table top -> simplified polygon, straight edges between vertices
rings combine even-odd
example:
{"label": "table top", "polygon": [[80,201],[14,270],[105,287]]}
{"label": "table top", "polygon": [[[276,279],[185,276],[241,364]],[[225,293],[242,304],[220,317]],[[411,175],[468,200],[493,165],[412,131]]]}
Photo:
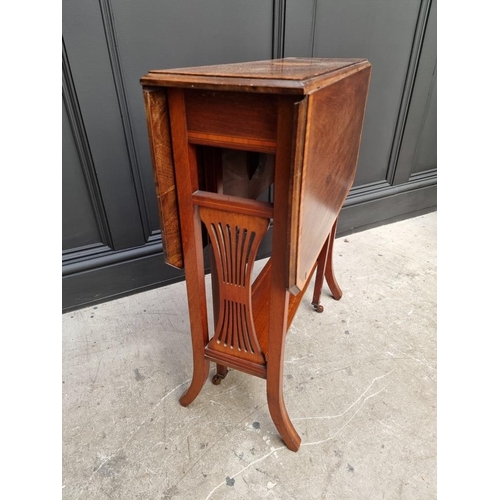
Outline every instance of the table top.
{"label": "table top", "polygon": [[286,58],[279,59],[239,63],[158,70],[152,70],[140,80],[142,85],[165,86],[240,91],[246,91],[266,93],[281,93],[304,94],[330,84],[352,73],[363,69],[370,65],[366,59],[317,58]]}

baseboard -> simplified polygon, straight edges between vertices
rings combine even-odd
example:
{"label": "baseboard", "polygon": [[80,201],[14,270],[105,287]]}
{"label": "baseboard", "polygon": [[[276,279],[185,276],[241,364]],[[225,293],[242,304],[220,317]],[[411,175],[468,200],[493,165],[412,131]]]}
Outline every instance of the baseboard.
{"label": "baseboard", "polygon": [[437,210],[437,184],[431,185],[405,191],[401,191],[378,198],[344,207],[340,213],[337,232],[339,236],[358,232],[382,225],[413,217]]}

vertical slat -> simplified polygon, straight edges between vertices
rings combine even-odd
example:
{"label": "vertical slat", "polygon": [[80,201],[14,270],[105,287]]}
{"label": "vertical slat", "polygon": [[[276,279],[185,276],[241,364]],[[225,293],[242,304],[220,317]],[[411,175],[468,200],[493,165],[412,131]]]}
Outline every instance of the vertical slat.
{"label": "vertical slat", "polygon": [[219,251],[220,251],[221,273],[223,281],[227,281],[226,263],[224,242],[220,223],[215,224],[215,234],[217,239]]}
{"label": "vertical slat", "polygon": [[230,341],[229,344],[230,347],[234,347],[235,342],[234,341],[236,326],[236,320],[235,303],[232,301],[230,301],[231,315]]}
{"label": "vertical slat", "polygon": [[245,328],[245,336],[248,342],[247,349],[248,350],[253,354],[256,352],[258,352],[259,346],[255,344],[250,333],[250,331],[253,329],[248,327],[249,323],[249,319],[251,319],[251,317],[248,313],[248,308],[244,306],[243,313]]}
{"label": "vertical slat", "polygon": [[236,275],[235,271],[236,269],[236,243],[237,243],[236,239],[235,228],[228,225],[227,227],[229,238],[230,245],[231,265],[231,283],[235,283],[235,279]]}
{"label": "vertical slat", "polygon": [[242,314],[243,304],[239,303],[237,303],[237,307],[238,327],[238,343],[237,347],[239,351],[243,350],[244,351],[249,351],[246,348],[244,340],[244,334],[243,323]]}
{"label": "vertical slat", "polygon": [[211,234],[210,239],[212,244],[211,259],[211,263],[212,267],[211,271],[213,298],[213,308],[214,316],[215,332],[220,332],[222,327],[222,305],[220,301],[219,283],[223,280],[222,275],[223,267],[221,261],[220,245],[217,236],[217,232],[215,224],[212,223],[207,226],[207,231]]}
{"label": "vertical slat", "polygon": [[239,272],[240,266],[240,257],[241,231],[237,229],[239,228],[236,226],[234,227],[235,241],[235,283],[240,286],[240,276]]}
{"label": "vertical slat", "polygon": [[225,298],[224,303],[224,321],[222,325],[222,327],[221,334],[219,338],[220,342],[224,345],[227,345],[228,340],[229,322],[229,309],[228,302]]}
{"label": "vertical slat", "polygon": [[249,231],[245,229],[244,232],[243,242],[241,254],[241,266],[240,270],[241,282],[242,286],[247,286],[246,265],[248,252],[249,242]]}

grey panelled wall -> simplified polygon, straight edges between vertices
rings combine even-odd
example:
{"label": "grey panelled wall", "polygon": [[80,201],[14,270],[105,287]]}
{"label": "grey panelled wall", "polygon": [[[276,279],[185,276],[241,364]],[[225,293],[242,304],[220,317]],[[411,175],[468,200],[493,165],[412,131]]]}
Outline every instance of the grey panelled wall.
{"label": "grey panelled wall", "polygon": [[436,2],[429,0],[360,0],[355,2],[322,0],[288,0],[286,12],[285,56],[331,57],[366,57],[372,64],[372,76],[356,180],[339,219],[339,232],[345,232],[436,207],[436,110],[434,69],[436,64]]}
{"label": "grey panelled wall", "polygon": [[411,100],[409,104],[406,125],[399,152],[398,160],[393,173],[393,183],[398,184],[404,183],[418,174],[422,174],[428,170],[431,175],[436,172],[437,164],[437,83],[436,38],[437,34],[436,17],[436,2],[432,3],[426,31],[426,35],[423,41]]}
{"label": "grey panelled wall", "polygon": [[[229,0],[163,1],[63,0],[63,310],[70,310],[183,279],[182,273],[164,264],[142,97],[139,78],[150,69],[257,60],[288,56],[325,57],[366,57],[374,65],[356,182],[341,213],[339,234],[434,209],[436,198],[436,7],[432,0],[275,0]],[[270,249],[267,243],[262,250],[264,254]]]}

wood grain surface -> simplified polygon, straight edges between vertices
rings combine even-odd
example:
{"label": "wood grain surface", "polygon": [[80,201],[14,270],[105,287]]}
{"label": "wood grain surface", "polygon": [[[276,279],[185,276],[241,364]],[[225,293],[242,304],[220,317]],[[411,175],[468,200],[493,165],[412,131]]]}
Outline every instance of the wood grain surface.
{"label": "wood grain surface", "polygon": [[184,268],[177,199],[177,194],[170,133],[170,125],[166,89],[144,89],[143,93],[148,127],[150,147],[157,199],[165,262],[177,268]]}
{"label": "wood grain surface", "polygon": [[370,64],[364,59],[331,59],[286,58],[269,61],[262,61],[198,67],[199,68],[184,68],[160,70],[152,70],[140,79],[142,85],[206,89],[207,90],[231,91],[255,93],[295,94],[303,95],[333,83],[351,74],[366,68]]}
{"label": "wood grain surface", "polygon": [[249,150],[261,150],[265,152],[274,152],[276,147],[277,111],[277,97],[272,95],[229,92],[218,92],[198,90],[186,90],[185,95],[188,136],[191,143],[204,144],[209,144]]}
{"label": "wood grain surface", "polygon": [[289,262],[289,277],[288,288],[295,294],[303,288],[311,270],[352,186],[355,176],[371,69],[368,68],[308,95],[307,123],[305,133],[303,158],[297,155],[294,165],[292,196],[291,202],[293,218],[291,222],[292,234],[290,243],[291,255]]}

